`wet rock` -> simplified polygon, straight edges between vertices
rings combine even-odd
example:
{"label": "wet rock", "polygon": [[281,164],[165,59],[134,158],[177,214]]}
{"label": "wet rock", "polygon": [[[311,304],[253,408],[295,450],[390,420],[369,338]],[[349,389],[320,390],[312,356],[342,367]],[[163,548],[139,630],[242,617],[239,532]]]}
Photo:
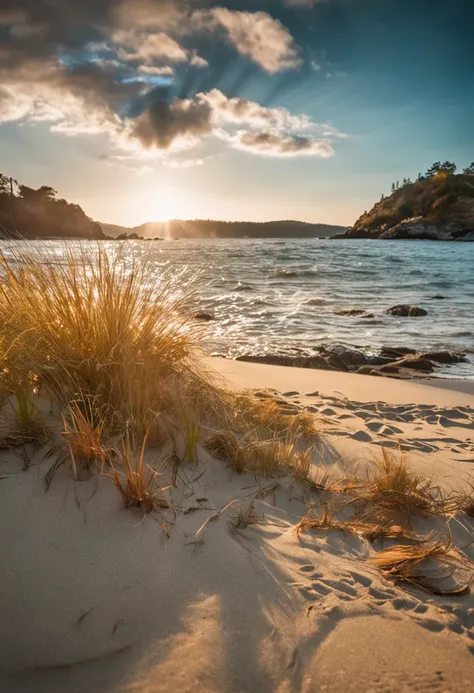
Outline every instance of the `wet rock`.
{"label": "wet rock", "polygon": [[336,315],[347,316],[360,316],[365,314],[365,310],[353,308],[354,309],[341,309],[334,311],[335,316]]}
{"label": "wet rock", "polygon": [[378,371],[383,373],[390,374],[399,374],[400,370],[400,366],[396,365],[392,364],[388,364],[378,367]]}
{"label": "wet rock", "polygon": [[341,371],[349,371],[349,368],[346,362],[336,353],[329,353],[325,357],[327,363],[336,370]]}
{"label": "wet rock", "polygon": [[401,368],[405,368],[412,369],[424,372],[431,372],[434,370],[434,366],[432,362],[426,358],[420,355],[412,356],[414,355],[409,355],[389,365],[394,367]]}
{"label": "wet rock", "polygon": [[410,317],[425,316],[428,314],[427,311],[421,308],[405,304],[401,304],[393,307],[387,310],[387,313],[399,317]]}
{"label": "wet rock", "polygon": [[385,346],[381,348],[380,355],[388,358],[392,360],[397,360],[405,356],[410,354],[415,355],[417,352],[413,349],[405,347],[391,347]]}
{"label": "wet rock", "polygon": [[215,320],[215,316],[209,313],[205,312],[198,312],[193,315],[194,319],[208,322],[214,320]]}
{"label": "wet rock", "polygon": [[369,365],[366,365],[359,367],[356,372],[359,374],[372,375],[375,369],[373,366]]}
{"label": "wet rock", "polygon": [[423,358],[443,364],[451,364],[456,363],[467,362],[466,354],[447,351],[440,351],[438,352],[427,352],[420,354]]}
{"label": "wet rock", "polygon": [[445,298],[444,296],[437,294],[439,295],[436,295],[432,297],[431,296],[431,300],[444,300]]}

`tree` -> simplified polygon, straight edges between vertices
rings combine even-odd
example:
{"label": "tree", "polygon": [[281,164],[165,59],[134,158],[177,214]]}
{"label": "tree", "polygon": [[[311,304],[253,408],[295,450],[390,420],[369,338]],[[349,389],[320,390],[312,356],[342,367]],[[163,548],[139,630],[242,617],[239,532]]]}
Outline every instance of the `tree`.
{"label": "tree", "polygon": [[444,173],[448,175],[454,175],[457,168],[456,164],[448,161],[442,162],[444,163],[439,162],[435,162],[427,171],[426,176],[430,178],[439,174]]}
{"label": "tree", "polygon": [[0,194],[6,194],[10,195],[14,194],[15,189],[17,188],[18,184],[16,180],[12,178],[0,173]]}
{"label": "tree", "polygon": [[38,203],[52,201],[54,201],[57,193],[52,187],[48,186],[42,186],[36,190],[28,187],[29,186],[20,185],[20,197],[31,202]]}
{"label": "tree", "polygon": [[474,176],[474,162],[469,165],[471,166],[466,167],[463,172],[465,175],[469,175]]}
{"label": "tree", "polygon": [[392,183],[391,190],[393,194],[395,191],[395,183]]}

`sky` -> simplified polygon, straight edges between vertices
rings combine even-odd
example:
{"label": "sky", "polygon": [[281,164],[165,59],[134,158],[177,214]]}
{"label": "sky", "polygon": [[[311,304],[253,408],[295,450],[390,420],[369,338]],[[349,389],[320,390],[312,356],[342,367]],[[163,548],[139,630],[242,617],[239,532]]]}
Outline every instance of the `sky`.
{"label": "sky", "polygon": [[261,221],[284,219],[350,225],[384,193],[389,194],[392,182],[424,172],[434,161],[450,159],[462,167],[474,161],[474,1],[468,0],[249,0],[213,2],[207,0],[0,0],[0,171],[32,187],[51,185],[60,196],[81,205],[87,214],[99,221],[132,226],[148,221],[193,218]]}

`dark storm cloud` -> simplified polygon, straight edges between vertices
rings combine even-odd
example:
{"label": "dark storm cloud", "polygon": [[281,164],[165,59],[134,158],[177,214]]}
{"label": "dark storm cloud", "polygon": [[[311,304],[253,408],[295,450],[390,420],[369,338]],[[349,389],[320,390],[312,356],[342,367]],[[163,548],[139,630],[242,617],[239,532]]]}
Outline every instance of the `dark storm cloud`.
{"label": "dark storm cloud", "polygon": [[195,100],[179,100],[169,103],[165,101],[157,101],[153,103],[134,121],[131,132],[145,147],[149,148],[154,145],[161,149],[169,149],[175,140],[180,139],[185,143],[194,137],[210,133],[212,129],[212,110],[209,104],[202,99]]}

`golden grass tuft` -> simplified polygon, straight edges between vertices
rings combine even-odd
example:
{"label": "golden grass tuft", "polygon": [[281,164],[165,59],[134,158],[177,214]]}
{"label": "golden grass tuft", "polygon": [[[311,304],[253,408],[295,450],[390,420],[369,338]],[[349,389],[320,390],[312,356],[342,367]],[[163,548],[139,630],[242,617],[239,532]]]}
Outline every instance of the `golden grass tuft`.
{"label": "golden grass tuft", "polygon": [[384,524],[394,523],[410,525],[413,516],[420,515],[428,516],[443,514],[446,508],[445,499],[440,488],[434,484],[432,480],[420,474],[416,474],[409,468],[406,457],[402,452],[398,458],[382,447],[382,458],[376,461],[376,473],[365,481],[349,484],[345,490],[354,498],[352,502],[361,507],[357,518],[362,521],[373,521]]}
{"label": "golden grass tuft", "polygon": [[144,462],[147,440],[146,436],[138,449],[129,440],[124,440],[121,449],[116,450],[117,459],[120,463],[120,469],[117,468],[117,462],[112,463],[112,479],[122,498],[126,508],[133,507],[141,508],[145,514],[152,512],[155,508],[169,508],[170,506],[158,481],[158,473]]}
{"label": "golden grass tuft", "polygon": [[[469,563],[453,549],[451,544],[446,541],[421,541],[408,545],[396,545],[377,552],[370,558],[370,562],[382,572],[387,578],[407,582],[434,594],[445,596],[461,595],[469,591],[470,581],[460,584],[455,579],[453,573],[456,567],[461,568],[466,572],[470,567]],[[452,586],[442,586],[448,581],[453,582]]]}
{"label": "golden grass tuft", "polygon": [[104,436],[107,418],[98,412],[91,402],[86,399],[81,401],[75,400],[68,405],[66,412],[63,416],[64,429],[63,434],[68,443],[75,479],[79,478],[83,470],[90,472],[92,466],[97,463],[103,472],[105,464],[110,460],[110,452],[105,445]]}
{"label": "golden grass tuft", "polygon": [[67,248],[59,258],[45,248],[36,250],[36,257],[10,249],[10,256],[0,255],[0,262],[4,276],[0,294],[0,305],[3,321],[2,335],[8,347],[9,360],[23,373],[34,373],[40,387],[45,387],[66,405],[80,392],[92,397],[99,407],[106,405],[119,413],[125,419],[139,419],[144,409],[153,405],[159,409],[163,381],[191,367],[199,326],[180,310],[186,297],[184,292],[178,290],[177,280],[163,278],[150,263],[131,260],[120,251],[106,251],[97,245],[93,250],[89,247],[75,254]]}
{"label": "golden grass tuft", "polygon": [[296,525],[295,530],[298,535],[303,531],[316,530],[333,530],[347,532],[364,537],[370,541],[389,539],[410,539],[414,537],[401,527],[396,525],[383,525],[359,522],[355,520],[341,521],[330,515],[327,505],[322,517],[316,517],[312,513],[308,514]]}

